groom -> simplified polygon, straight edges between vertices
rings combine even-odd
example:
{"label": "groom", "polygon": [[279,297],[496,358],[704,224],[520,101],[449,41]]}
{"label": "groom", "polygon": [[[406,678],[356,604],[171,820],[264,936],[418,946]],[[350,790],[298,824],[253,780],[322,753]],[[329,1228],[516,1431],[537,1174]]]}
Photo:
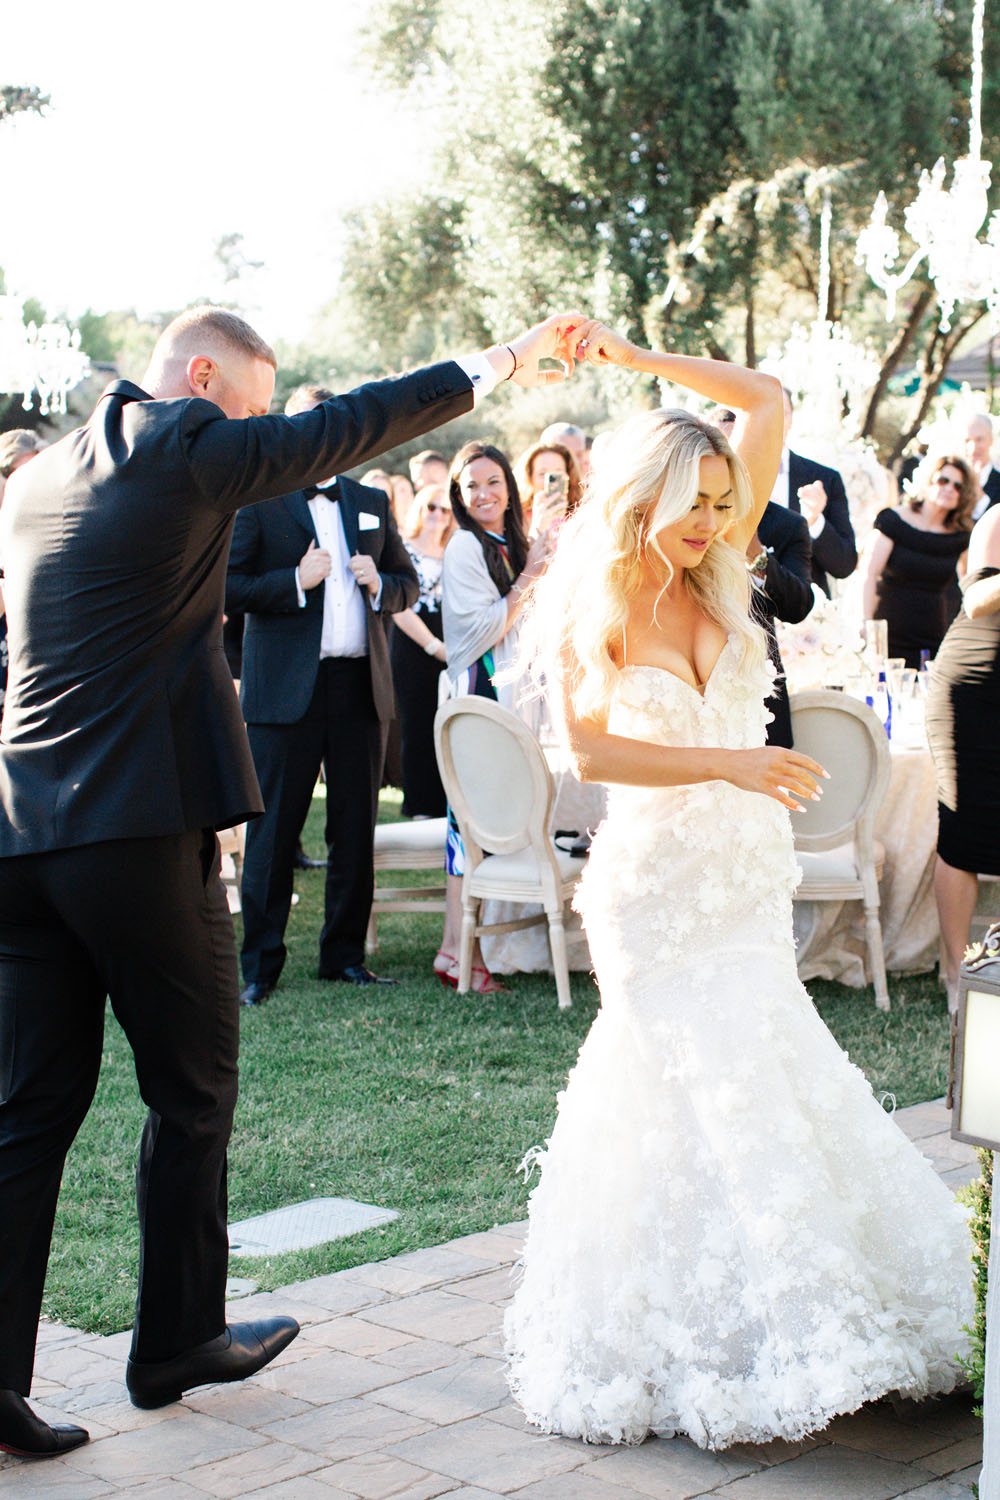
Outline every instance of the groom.
{"label": "groom", "polygon": [[0,1448],[23,1456],[50,1457],[88,1440],[84,1428],[48,1425],[28,1407],[39,1308],[64,1157],[92,1101],[100,1066],[107,996],[132,1046],[140,1091],[149,1108],[137,1174],[140,1251],[138,1301],[126,1382],[134,1405],[158,1408],[201,1383],[243,1379],[269,1362],[299,1331],[291,1317],[226,1326],[227,1215],[226,1152],[237,1094],[238,982],[232,926],[219,876],[216,832],[261,812],[259,790],[220,638],[226,561],[235,511],[355,466],[472,408],[499,378],[530,386],[564,377],[537,369],[542,357],[573,365],[580,315],[556,315],[504,346],[369,385],[294,417],[268,416],[275,378],[275,355],[251,327],[228,311],[207,307],[184,313],[161,334],[141,387],[121,380],[108,387],[87,424],[48,448],[9,482],[0,523],[11,667],[0,744]]}

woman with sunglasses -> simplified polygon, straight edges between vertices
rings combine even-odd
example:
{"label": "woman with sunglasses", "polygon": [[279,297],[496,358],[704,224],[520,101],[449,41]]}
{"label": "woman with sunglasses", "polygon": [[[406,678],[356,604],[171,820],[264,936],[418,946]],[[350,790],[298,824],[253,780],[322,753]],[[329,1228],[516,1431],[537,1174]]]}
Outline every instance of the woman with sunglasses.
{"label": "woman with sunglasses", "polygon": [[446,660],[441,612],[443,553],[455,526],[446,486],[427,486],[417,493],[402,528],[402,537],[416,571],[420,586],[420,596],[414,607],[392,616],[390,655],[400,726],[401,748],[402,811],[405,817],[439,817],[445,814],[446,802],[436,763],[432,726],[438,702],[439,679]]}
{"label": "woman with sunglasses", "polygon": [[916,498],[906,499],[897,509],[884,508],[877,516],[861,565],[865,619],[885,619],[888,624],[888,656],[905,659],[907,667],[920,667],[922,651],[934,657],[957,607],[956,570],[963,571],[972,523],[972,512],[979,494],[979,484],[963,458],[947,456],[936,459],[917,478]]}

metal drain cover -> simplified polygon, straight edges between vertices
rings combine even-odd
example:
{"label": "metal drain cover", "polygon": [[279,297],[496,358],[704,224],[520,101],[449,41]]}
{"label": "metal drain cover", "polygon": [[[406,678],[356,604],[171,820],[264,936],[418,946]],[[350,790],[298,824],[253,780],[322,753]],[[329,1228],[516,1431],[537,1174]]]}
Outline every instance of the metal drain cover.
{"label": "metal drain cover", "polygon": [[229,1226],[229,1240],[231,1253],[244,1256],[260,1256],[308,1248],[390,1222],[399,1217],[396,1211],[343,1198],[316,1198],[249,1218]]}

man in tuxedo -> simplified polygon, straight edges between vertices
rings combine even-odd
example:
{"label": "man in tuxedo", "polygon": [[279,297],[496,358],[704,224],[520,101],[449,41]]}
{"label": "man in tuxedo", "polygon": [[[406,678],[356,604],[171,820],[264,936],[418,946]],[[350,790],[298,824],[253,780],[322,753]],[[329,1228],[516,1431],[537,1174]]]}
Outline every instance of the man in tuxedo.
{"label": "man in tuxedo", "polygon": [[984,512],[1000,501],[1000,472],[994,467],[992,459],[993,428],[991,419],[985,414],[979,413],[970,419],[967,426],[964,443],[965,455],[970,466],[981,487],[982,494],[973,511],[973,519],[977,521]]}
{"label": "man in tuxedo", "polygon": [[830,590],[829,578],[848,578],[857,566],[857,550],[843,480],[837,471],[793,452],[787,446],[793,413],[789,392],[784,389],[784,442],[778,476],[770,498],[772,502],[802,514],[806,519],[812,546],[812,579],[829,596]]}
{"label": "man in tuxedo", "polygon": [[63,1452],[88,1439],[82,1427],[50,1427],[28,1407],[38,1315],[63,1160],[93,1097],[100,1066],[106,996],[130,1040],[142,1097],[149,1106],[137,1176],[140,1252],[138,1301],[126,1382],[135,1405],[161,1407],[199,1383],[243,1379],[267,1363],[299,1330],[289,1317],[226,1326],[226,1151],[237,1092],[238,978],[231,921],[219,873],[216,831],[262,811],[253,765],[220,638],[224,582],[234,512],[365,461],[473,407],[499,377],[531,385],[562,376],[538,371],[538,358],[556,355],[571,366],[580,315],[551,318],[508,345],[367,386],[293,417],[267,415],[274,388],[275,356],[255,332],[231,313],[205,307],[183,314],[163,332],[141,387],[122,380],[109,386],[87,424],[46,449],[10,479],[0,520],[0,543],[9,626],[10,668],[0,747],[0,1448],[37,1458]]}
{"label": "man in tuxedo", "polygon": [[[320,937],[319,976],[358,984],[393,983],[372,974],[362,961],[374,885],[373,842],[387,731],[396,710],[384,620],[415,602],[420,585],[384,492],[340,477],[241,512],[234,527],[227,581],[226,610],[246,613],[241,703],[264,805],[264,814],[248,826],[241,891],[244,931],[242,1004],[261,1004],[276,986],[285,958],[284,936],[291,902],[296,845],[322,763],[325,772],[327,865],[324,922]],[[311,409],[325,393],[302,388],[286,404],[286,412]]]}

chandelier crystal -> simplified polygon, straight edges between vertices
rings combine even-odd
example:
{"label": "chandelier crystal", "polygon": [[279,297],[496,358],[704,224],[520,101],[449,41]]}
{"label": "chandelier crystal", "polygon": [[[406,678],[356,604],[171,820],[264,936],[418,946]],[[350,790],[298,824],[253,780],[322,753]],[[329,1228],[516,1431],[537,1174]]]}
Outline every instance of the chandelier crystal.
{"label": "chandelier crystal", "polygon": [[925,258],[940,308],[940,330],[948,332],[956,302],[985,300],[995,321],[1000,313],[1000,209],[991,214],[985,242],[978,237],[987,216],[992,163],[982,158],[981,102],[983,63],[984,0],[975,0],[972,31],[973,51],[969,156],[955,160],[951,189],[944,189],[945,163],[941,157],[930,172],[922,171],[917,197],[904,212],[904,226],[917,247],[899,273],[891,272],[900,250],[899,234],[888,224],[888,205],[884,193],[879,192],[868,227],[859,235],[855,260],[864,265],[871,279],[886,295],[886,321],[895,317],[897,293]]}
{"label": "chandelier crystal", "polygon": [[23,320],[23,299],[10,295],[0,296],[0,394],[22,394],[22,409],[29,410],[36,392],[42,416],[54,411],[65,413],[67,393],[84,378],[90,367],[89,359],[79,348],[80,334],[59,323],[25,324]]}

